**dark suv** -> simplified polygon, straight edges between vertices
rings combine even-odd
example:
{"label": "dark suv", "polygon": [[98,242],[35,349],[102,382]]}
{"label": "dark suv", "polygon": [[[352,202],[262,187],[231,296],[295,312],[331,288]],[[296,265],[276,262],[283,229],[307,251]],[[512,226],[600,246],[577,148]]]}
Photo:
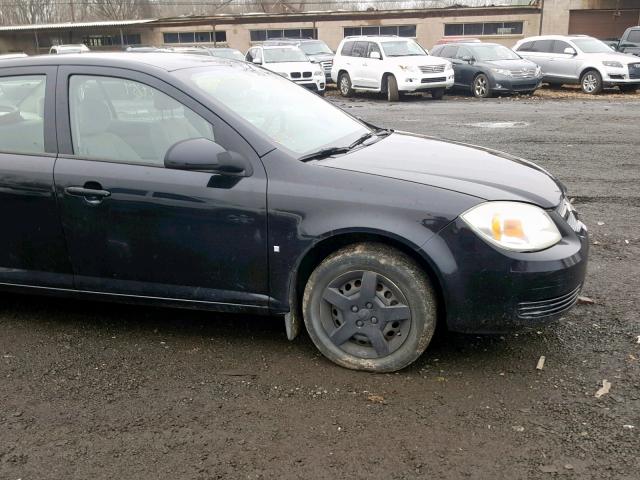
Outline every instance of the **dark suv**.
{"label": "dark suv", "polygon": [[302,50],[312,62],[320,64],[325,74],[326,82],[331,82],[331,70],[333,63],[334,53],[327,45],[324,41],[316,39],[302,39],[278,38],[276,39],[271,39],[263,42],[263,45],[291,45],[296,46]]}

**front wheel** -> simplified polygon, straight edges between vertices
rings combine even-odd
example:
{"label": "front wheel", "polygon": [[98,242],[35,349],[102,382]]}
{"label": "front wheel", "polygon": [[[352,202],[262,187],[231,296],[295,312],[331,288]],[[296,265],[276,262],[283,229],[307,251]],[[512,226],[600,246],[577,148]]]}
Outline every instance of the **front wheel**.
{"label": "front wheel", "polygon": [[489,97],[491,92],[490,89],[488,77],[484,74],[478,74],[473,81],[472,90],[473,95],[477,98],[485,98]]}
{"label": "front wheel", "polygon": [[415,361],[427,347],[433,335],[436,324],[436,298],[428,278],[418,265],[406,255],[386,245],[373,243],[362,243],[343,248],[328,257],[314,270],[306,286],[303,299],[304,320],[308,332],[315,345],[328,359],[346,368],[376,372],[389,372],[401,369]]}
{"label": "front wheel", "polygon": [[589,94],[597,94],[601,92],[603,88],[602,78],[599,72],[595,70],[589,70],[583,74],[580,81],[581,83],[581,87],[583,92]]}
{"label": "front wheel", "polygon": [[396,102],[399,100],[400,96],[396,79],[393,75],[389,75],[387,79],[387,98],[389,102]]}
{"label": "front wheel", "polygon": [[354,92],[350,78],[348,73],[345,72],[339,75],[338,82],[338,87],[340,92],[343,97],[349,97],[353,96]]}
{"label": "front wheel", "polygon": [[445,89],[443,88],[439,88],[441,89],[436,89],[431,91],[432,98],[435,100],[442,100],[444,96],[445,92]]}

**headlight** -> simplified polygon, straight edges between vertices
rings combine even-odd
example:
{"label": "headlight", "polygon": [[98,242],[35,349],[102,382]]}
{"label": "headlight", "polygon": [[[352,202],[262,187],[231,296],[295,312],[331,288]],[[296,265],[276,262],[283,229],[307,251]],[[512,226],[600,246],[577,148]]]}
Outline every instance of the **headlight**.
{"label": "headlight", "polygon": [[409,72],[419,73],[420,71],[418,67],[410,65],[398,65],[398,66],[402,71]]}
{"label": "headlight", "polygon": [[445,70],[452,70],[453,68],[451,63],[449,62],[448,61],[445,65]]}
{"label": "headlight", "polygon": [[461,217],[470,228],[482,238],[492,244],[504,249],[521,252],[542,250],[555,244],[561,239],[561,235],[556,226],[547,213],[539,207],[530,204],[515,202],[497,201],[483,203],[463,213]]}
{"label": "headlight", "polygon": [[500,75],[507,76],[507,77],[511,76],[511,74],[510,70],[497,68],[492,68],[491,70],[496,73]]}
{"label": "headlight", "polygon": [[623,66],[620,62],[614,61],[604,61],[602,62],[604,66],[615,68],[622,68]]}
{"label": "headlight", "polygon": [[318,70],[313,73],[314,76],[322,76],[324,75],[322,71]]}

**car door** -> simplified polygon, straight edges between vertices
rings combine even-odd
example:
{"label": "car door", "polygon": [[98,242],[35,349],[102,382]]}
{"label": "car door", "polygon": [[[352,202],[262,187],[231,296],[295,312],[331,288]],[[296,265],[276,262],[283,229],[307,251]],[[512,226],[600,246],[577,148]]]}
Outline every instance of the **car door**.
{"label": "car door", "polygon": [[454,68],[455,78],[455,82],[462,87],[470,87],[476,74],[479,70],[477,66],[475,66],[475,59],[473,53],[468,47],[460,46],[457,50],[455,55],[458,62],[456,71]]}
{"label": "car door", "polygon": [[53,182],[53,174],[57,151],[55,127],[55,95],[56,67],[0,68],[0,216],[3,227],[0,236],[0,284],[17,284],[39,287],[72,288],[73,277],[57,208]]}
{"label": "car door", "polygon": [[[362,60],[362,68],[360,77],[362,86],[370,88],[380,88],[382,78],[383,70],[382,66],[383,62],[382,57],[382,53],[378,45],[374,42],[366,42],[367,48],[365,56]],[[371,53],[376,52],[380,55],[380,59],[371,58]]]}
{"label": "car door", "polygon": [[[223,304],[241,304],[264,308],[268,302],[266,234],[266,179],[263,166],[253,150],[239,135],[215,115],[183,93],[158,79],[138,72],[108,68],[67,66],[59,69],[57,110],[60,151],[54,174],[57,195],[77,289],[97,292]],[[173,170],[164,167],[164,154],[177,142],[202,136],[251,161],[253,172],[250,176],[235,176],[206,172]]]}
{"label": "car door", "polygon": [[534,41],[530,51],[523,52],[523,56],[540,66],[544,76],[550,76],[548,73],[550,59],[553,55],[552,51],[553,47],[553,40],[542,39]]}
{"label": "car door", "polygon": [[555,40],[552,49],[552,55],[549,60],[547,66],[547,71],[548,75],[557,78],[565,78],[575,80],[577,80],[579,75],[579,68],[581,61],[577,59],[577,55],[565,53],[565,49],[570,48],[577,52],[575,48],[567,42],[560,40]]}
{"label": "car door", "polygon": [[365,70],[366,56],[368,49],[368,42],[364,41],[356,41],[353,47],[349,61],[350,65],[348,68],[349,73],[351,77],[352,85],[355,87],[366,87]]}

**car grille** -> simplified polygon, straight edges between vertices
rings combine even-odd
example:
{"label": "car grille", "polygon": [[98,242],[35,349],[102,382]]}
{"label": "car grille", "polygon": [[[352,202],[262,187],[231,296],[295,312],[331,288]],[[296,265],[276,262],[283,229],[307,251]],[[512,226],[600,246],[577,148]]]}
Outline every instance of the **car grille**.
{"label": "car grille", "polygon": [[309,78],[313,77],[312,76],[312,72],[291,72],[290,75],[292,79]]}
{"label": "car grille", "polygon": [[434,78],[423,78],[421,79],[421,83],[428,83],[445,82],[447,78],[443,77],[436,77]]}
{"label": "car grille", "polygon": [[629,67],[629,78],[632,79],[639,79],[640,77],[640,63],[635,63],[633,64],[629,64],[628,69]]}
{"label": "car grille", "polygon": [[329,60],[320,62],[320,63],[325,73],[331,74],[330,73],[332,68],[333,62],[332,60]]}
{"label": "car grille", "polygon": [[567,294],[557,297],[540,301],[531,301],[518,303],[517,308],[517,313],[520,318],[525,319],[536,319],[561,313],[571,308],[577,301],[582,285],[580,285]]}
{"label": "car grille", "polygon": [[536,69],[534,68],[524,68],[522,69],[516,69],[510,70],[511,76],[514,78],[528,78],[535,77]]}
{"label": "car grille", "polygon": [[512,85],[513,90],[518,91],[527,91],[535,89],[537,85],[537,83],[528,83],[526,84],[520,84]]}
{"label": "car grille", "polygon": [[445,68],[445,65],[430,65],[426,66],[419,66],[420,71],[423,73],[439,73],[444,72]]}
{"label": "car grille", "polygon": [[567,198],[563,197],[562,201],[561,201],[559,206],[556,208],[556,212],[564,219],[572,230],[577,233],[581,232],[583,228],[582,222],[578,219],[578,215],[576,211]]}

